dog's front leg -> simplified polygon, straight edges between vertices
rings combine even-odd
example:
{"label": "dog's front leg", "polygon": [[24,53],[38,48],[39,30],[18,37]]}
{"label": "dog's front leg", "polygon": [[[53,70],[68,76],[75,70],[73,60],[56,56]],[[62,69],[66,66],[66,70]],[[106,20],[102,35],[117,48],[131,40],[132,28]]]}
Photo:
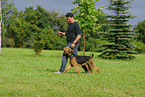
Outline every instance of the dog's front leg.
{"label": "dog's front leg", "polygon": [[71,63],[65,70],[63,73],[64,73],[69,70],[70,70],[72,66],[71,67]]}
{"label": "dog's front leg", "polygon": [[75,70],[76,70],[78,74],[80,74],[79,70],[79,66],[78,68],[77,64],[74,64]]}

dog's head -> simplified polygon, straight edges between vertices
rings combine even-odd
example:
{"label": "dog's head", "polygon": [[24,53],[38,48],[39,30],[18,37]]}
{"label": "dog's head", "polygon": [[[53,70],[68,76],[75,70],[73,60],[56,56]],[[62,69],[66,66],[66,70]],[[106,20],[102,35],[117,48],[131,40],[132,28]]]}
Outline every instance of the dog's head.
{"label": "dog's head", "polygon": [[69,56],[73,55],[71,54],[75,52],[71,49],[72,48],[66,47],[64,49],[63,47],[64,53],[64,54],[68,54]]}

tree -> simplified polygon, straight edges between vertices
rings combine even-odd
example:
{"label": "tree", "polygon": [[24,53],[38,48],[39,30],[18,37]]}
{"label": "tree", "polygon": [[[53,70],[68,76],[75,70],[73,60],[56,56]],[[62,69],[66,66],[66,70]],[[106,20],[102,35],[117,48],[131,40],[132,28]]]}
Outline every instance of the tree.
{"label": "tree", "polygon": [[9,35],[8,34],[7,28],[9,23],[11,23],[11,19],[12,21],[15,17],[16,19],[17,14],[18,10],[17,12],[16,5],[14,4],[14,0],[2,0],[1,4],[2,2],[2,17],[3,15],[2,19],[3,17],[2,26],[2,39],[5,35]]}
{"label": "tree", "polygon": [[[67,22],[64,17],[66,16],[59,16],[58,18],[58,12],[52,11],[47,11],[43,8],[41,6],[37,6],[36,10],[35,8],[35,11],[33,7],[25,8],[25,10],[17,13],[16,15],[12,15],[9,17],[9,21],[11,21],[11,22],[7,24],[7,29],[6,29],[8,33],[4,34],[8,37],[5,40],[8,38],[9,38],[13,39],[15,43],[15,47],[31,47],[33,43],[33,48],[36,48],[40,47],[41,46],[36,44],[39,44],[40,43],[42,46],[42,48],[39,49],[42,49],[45,45],[44,49],[62,49],[64,46],[64,42],[62,42],[64,38],[57,35],[56,32],[58,29],[62,31],[65,31],[66,25],[67,27]],[[37,49],[36,53],[39,50]],[[38,40],[40,42],[38,43]],[[39,53],[40,55],[40,52]]]}
{"label": "tree", "polygon": [[34,34],[33,36],[34,40],[33,46],[32,46],[36,55],[39,55],[40,54],[42,49],[44,48],[44,44],[42,40],[42,36],[41,31],[42,33],[41,29],[34,24],[34,25],[31,26],[31,28]]}
{"label": "tree", "polygon": [[28,27],[29,24],[24,20],[22,19],[24,18],[19,18],[21,17],[14,19],[13,20],[9,25],[8,24],[9,29],[7,29],[10,34],[8,35],[10,35],[9,38],[13,38],[13,39],[15,43],[15,47],[20,47],[20,49],[23,43],[24,43],[24,39],[26,36],[26,31],[25,33],[26,30],[24,29],[28,29],[25,27]]}
{"label": "tree", "polygon": [[[15,6],[13,2],[15,1],[11,0],[0,0],[0,52],[1,54],[1,50],[2,42],[1,40],[3,40],[4,34],[4,32],[6,32],[7,23],[11,21],[9,21],[9,16],[13,15],[12,14],[16,12],[16,10]],[[3,18],[3,22],[2,20]]]}
{"label": "tree", "polygon": [[136,57],[131,55],[133,53],[137,53],[133,51],[132,52],[133,47],[130,43],[133,37],[133,33],[131,32],[134,32],[130,30],[131,25],[127,24],[127,22],[128,22],[130,18],[134,18],[134,16],[133,16],[126,11],[130,8],[132,7],[127,6],[125,5],[129,5],[133,0],[129,1],[123,0],[109,0],[110,4],[108,7],[108,10],[112,11],[113,14],[107,16],[109,19],[110,17],[110,24],[111,22],[110,26],[111,30],[110,28],[108,35],[108,42],[109,40],[110,44],[105,44],[103,45],[105,48],[100,56],[104,58],[112,58],[127,59],[131,59]]}
{"label": "tree", "polygon": [[108,23],[109,25],[109,20],[108,22],[106,14],[102,12],[104,14],[99,15],[98,18],[97,24],[100,24],[101,26],[96,32],[96,33],[92,35],[92,37],[104,40],[106,40],[107,35],[103,33],[106,32],[107,32],[109,28]]}
{"label": "tree", "polygon": [[[97,25],[98,18],[97,18],[101,13],[102,15],[102,6],[100,6],[97,10],[97,7],[95,5],[95,1],[93,0],[76,0],[72,3],[75,4],[77,4],[77,6],[73,9],[72,10],[76,16],[75,17],[76,21],[80,24],[80,27],[84,35],[84,55],[85,53],[85,36],[88,35],[86,36],[91,36],[91,34],[94,34],[96,30],[101,27],[98,23]],[[99,2],[99,0],[95,0],[98,2]]]}
{"label": "tree", "polygon": [[136,32],[137,36],[137,40],[142,41],[145,45],[145,20],[143,21],[138,23],[134,28],[134,29]]}
{"label": "tree", "polygon": [[37,9],[35,11],[38,15],[37,14],[38,18],[38,24],[36,24],[38,27],[42,29],[41,33],[42,37],[42,40],[44,44],[44,49],[62,49],[63,46],[64,48],[64,42],[61,41],[63,41],[63,37],[62,39],[59,35],[58,37],[56,32],[58,32],[58,30],[65,31],[65,29],[67,25],[67,23],[64,16],[59,16],[58,18],[59,13],[54,11],[55,10],[50,11],[46,11],[45,9],[40,6],[37,6]]}

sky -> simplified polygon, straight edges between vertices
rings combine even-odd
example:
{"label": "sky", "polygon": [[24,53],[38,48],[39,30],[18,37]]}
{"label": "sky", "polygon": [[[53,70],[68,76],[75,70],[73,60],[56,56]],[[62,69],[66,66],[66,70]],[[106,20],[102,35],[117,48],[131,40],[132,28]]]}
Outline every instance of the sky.
{"label": "sky", "polygon": [[[16,9],[17,7],[18,11],[25,10],[25,7],[28,7],[33,6],[34,8],[38,7],[36,6],[39,5],[43,7],[44,9],[49,11],[53,10],[58,11],[60,15],[64,14],[64,16],[67,12],[71,12],[71,9],[75,8],[76,5],[72,4],[72,2],[76,1],[74,0],[14,0],[15,5],[16,3]],[[129,19],[131,20],[127,23],[135,25],[136,24],[144,20],[145,20],[145,0],[135,0],[128,6],[132,6],[133,7],[129,9],[129,11],[133,16],[137,16],[137,17],[133,19]],[[110,3],[106,0],[99,0],[101,1],[96,3],[96,7],[99,7],[100,5],[104,5],[104,6],[103,10],[105,14],[109,14],[109,11],[107,10],[106,9],[109,4]]]}

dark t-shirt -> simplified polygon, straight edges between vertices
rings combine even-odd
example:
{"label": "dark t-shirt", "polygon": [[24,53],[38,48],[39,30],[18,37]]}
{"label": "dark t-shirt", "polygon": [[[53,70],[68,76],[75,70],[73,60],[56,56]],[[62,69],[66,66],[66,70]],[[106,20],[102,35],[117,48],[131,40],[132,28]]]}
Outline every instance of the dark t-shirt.
{"label": "dark t-shirt", "polygon": [[77,35],[81,35],[81,30],[78,23],[76,22],[72,23],[71,22],[68,26],[66,36],[67,36],[66,39],[67,37],[67,42],[74,43],[72,42],[76,39]]}

